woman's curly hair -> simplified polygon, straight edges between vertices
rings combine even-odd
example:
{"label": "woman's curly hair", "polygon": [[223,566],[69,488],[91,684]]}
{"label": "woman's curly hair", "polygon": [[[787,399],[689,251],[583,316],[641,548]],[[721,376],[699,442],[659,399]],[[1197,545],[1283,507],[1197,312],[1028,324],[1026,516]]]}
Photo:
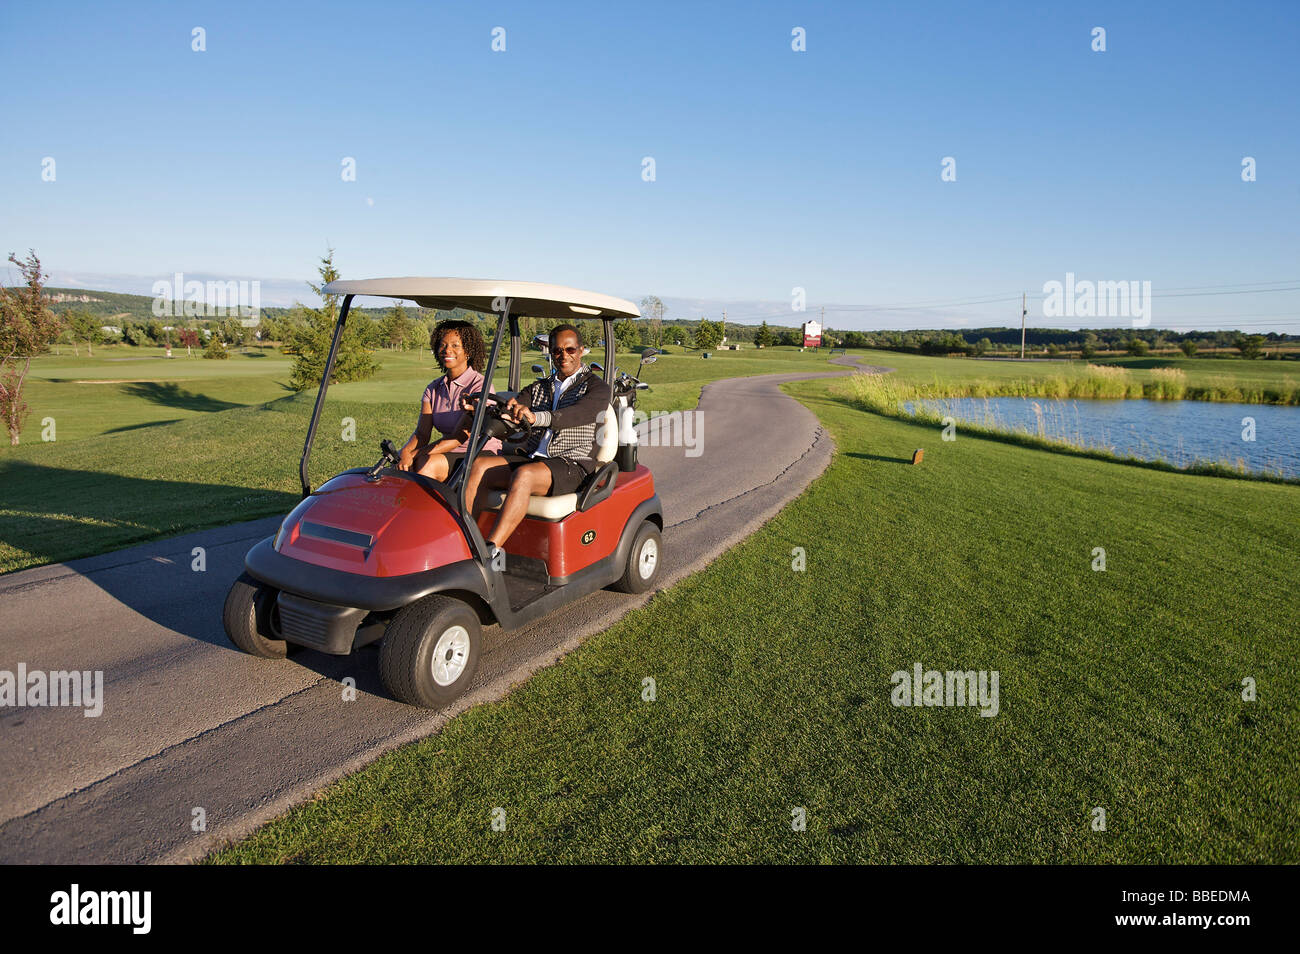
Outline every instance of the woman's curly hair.
{"label": "woman's curly hair", "polygon": [[439,356],[442,337],[449,331],[457,331],[466,354],[471,368],[482,373],[486,364],[487,354],[484,340],[478,328],[472,323],[461,320],[446,320],[437,324],[430,336],[430,347],[436,360],[441,364]]}

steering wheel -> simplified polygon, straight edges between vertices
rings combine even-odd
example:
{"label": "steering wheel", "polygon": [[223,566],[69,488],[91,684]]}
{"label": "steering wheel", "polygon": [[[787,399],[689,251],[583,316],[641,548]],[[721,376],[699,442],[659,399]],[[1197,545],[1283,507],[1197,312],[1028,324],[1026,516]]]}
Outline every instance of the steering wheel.
{"label": "steering wheel", "polygon": [[[491,402],[486,409],[487,420],[485,421],[484,430],[489,437],[499,439],[504,442],[517,443],[524,441],[532,434],[533,426],[522,420],[517,421],[505,414],[505,406],[508,400],[492,392],[487,392],[486,397]],[[484,395],[482,391],[464,396],[468,398],[478,398]]]}

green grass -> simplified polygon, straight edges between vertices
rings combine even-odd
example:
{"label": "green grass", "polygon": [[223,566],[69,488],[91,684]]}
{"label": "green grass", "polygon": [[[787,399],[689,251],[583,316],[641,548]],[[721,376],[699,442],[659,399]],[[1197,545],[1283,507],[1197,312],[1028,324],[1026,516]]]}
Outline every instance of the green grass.
{"label": "green grass", "polygon": [[173,350],[178,356],[168,361],[157,348],[99,348],[93,357],[45,356],[34,360],[23,394],[31,410],[22,435],[23,445],[42,445],[43,419],[54,418],[56,442],[62,443],[163,425],[241,406],[261,403],[288,395],[289,359],[277,352],[261,358],[237,353],[224,362],[185,356],[184,349]]}
{"label": "green grass", "polygon": [[[220,361],[184,357],[183,348],[169,361],[156,348],[98,347],[94,357],[45,356],[34,361],[26,400],[34,407],[20,446],[0,448],[0,573],[99,553],[155,538],[285,512],[297,497],[297,466],[314,392],[286,398],[290,358],[273,349]],[[431,358],[414,352],[379,352],[383,370],[374,379],[331,387],[312,464],[315,484],[343,468],[373,463],[382,437],[402,441],[411,431],[420,394],[435,372]],[[640,408],[648,412],[693,409],[707,381],[753,374],[829,370],[826,353],[785,348],[714,352],[711,360],[672,347],[644,373],[652,389],[640,395]],[[890,380],[929,388],[940,375],[947,384],[977,381],[1014,382],[1036,374],[1083,373],[1082,365],[1027,365],[854,350],[865,362],[898,368]],[[1233,376],[1257,373],[1263,362],[1220,360],[1203,362]],[[41,442],[41,419],[55,417],[57,441]],[[356,420],[356,443],[341,441],[342,418]],[[1151,369],[1137,368],[1129,374],[1139,381],[1155,380]],[[523,381],[532,380],[528,368],[541,356],[525,353]],[[619,367],[636,370],[631,355],[619,354]],[[506,387],[506,374],[498,374],[493,387]]]}
{"label": "green grass", "polygon": [[[1231,863],[1300,861],[1300,787],[1296,684],[1300,488],[1167,473],[971,437],[946,445],[926,426],[864,412],[816,381],[785,385],[832,431],[839,449],[827,473],[756,535],[496,702],[459,715],[440,734],[391,753],[209,860],[215,862],[1044,862]],[[889,675],[920,661],[926,668],[999,670],[1001,713],[984,719],[968,709],[894,708]],[[1108,831],[1091,831],[1092,808],[1107,809]],[[1259,701],[1242,702],[1244,677],[1257,680]],[[807,550],[807,572],[790,569],[794,547]],[[807,809],[807,832],[790,828],[795,807]],[[657,701],[641,701],[644,678],[657,680]],[[1096,547],[1106,549],[1107,571],[1091,570]],[[505,809],[506,831],[490,829],[493,809]],[[904,463],[918,445],[928,452],[919,468]]]}
{"label": "green grass", "polygon": [[[229,360],[218,361],[186,356],[183,348],[173,349],[173,359],[166,359],[162,348],[119,346],[98,347],[93,356],[65,354],[43,356],[34,360],[23,395],[31,409],[22,438],[23,445],[42,444],[42,419],[53,417],[58,443],[158,426],[232,408],[259,404],[292,394],[289,383],[292,358],[271,347],[234,350]],[[654,389],[641,397],[646,410],[686,410],[696,407],[701,385],[725,377],[802,370],[825,363],[827,355],[787,348],[714,353],[712,360],[702,360],[697,352],[673,348],[644,372]],[[429,353],[382,351],[375,352],[383,370],[370,380],[332,386],[330,395],[355,403],[397,403],[404,399],[417,406],[424,387],[440,372]],[[522,383],[532,381],[531,364],[544,362],[537,352],[524,353]],[[635,373],[636,357],[620,352],[618,367]],[[503,370],[494,375],[494,388],[506,389],[508,374]],[[603,350],[595,347],[587,360],[603,361]]]}
{"label": "green grass", "polygon": [[[299,497],[297,470],[315,391],[294,395],[287,390],[289,359],[277,352],[265,357],[235,356],[225,361],[156,357],[123,347],[96,349],[95,359],[48,356],[34,362],[28,401],[34,408],[21,446],[0,448],[0,573],[85,556],[165,536],[287,512]],[[403,443],[415,425],[421,393],[434,374],[430,358],[414,353],[380,352],[384,368],[373,380],[331,386],[310,465],[314,486],[344,468],[374,463],[383,437]],[[695,408],[705,382],[740,375],[827,368],[825,355],[791,349],[721,353],[707,362],[693,352],[668,354],[646,369],[644,377],[653,387],[639,396],[639,409],[657,411]],[[41,442],[41,418],[55,416],[57,441]],[[355,420],[355,442],[343,442],[343,419]],[[525,355],[523,383],[534,379],[528,369],[537,357]],[[636,371],[630,355],[619,355],[619,366]],[[506,374],[494,377],[494,389],[506,388]],[[77,382],[124,380],[123,384]]]}

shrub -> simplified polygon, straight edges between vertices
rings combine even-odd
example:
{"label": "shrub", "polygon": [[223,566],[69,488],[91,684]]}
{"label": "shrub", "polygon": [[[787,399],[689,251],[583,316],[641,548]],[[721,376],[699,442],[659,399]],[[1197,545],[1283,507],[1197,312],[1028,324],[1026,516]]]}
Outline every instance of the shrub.
{"label": "shrub", "polygon": [[229,354],[219,335],[215,333],[211,335],[203,352],[202,357],[206,359],[214,359],[223,360],[229,358]]}

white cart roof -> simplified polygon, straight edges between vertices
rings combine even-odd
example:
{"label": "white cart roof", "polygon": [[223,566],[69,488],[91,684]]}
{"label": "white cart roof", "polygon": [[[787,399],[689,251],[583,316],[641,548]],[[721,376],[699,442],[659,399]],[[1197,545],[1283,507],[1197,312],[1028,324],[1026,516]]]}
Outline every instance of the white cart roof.
{"label": "white cart roof", "polygon": [[453,278],[403,277],[362,280],[340,280],[329,283],[322,289],[327,294],[388,297],[413,301],[422,306],[442,309],[463,308],[484,313],[494,313],[493,302],[502,297],[512,300],[509,313],[519,316],[561,320],[600,317],[641,317],[638,307],[630,301],[598,293],[544,283]]}

